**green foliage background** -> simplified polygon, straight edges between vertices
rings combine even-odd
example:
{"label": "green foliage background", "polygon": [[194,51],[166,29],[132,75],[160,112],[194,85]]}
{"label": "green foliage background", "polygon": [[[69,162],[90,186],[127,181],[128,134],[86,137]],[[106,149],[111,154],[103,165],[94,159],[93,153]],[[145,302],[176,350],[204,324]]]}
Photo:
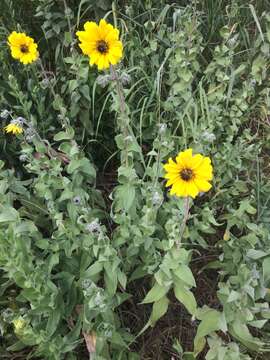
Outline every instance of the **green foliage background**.
{"label": "green foliage background", "polygon": [[[136,1],[48,0],[2,0],[0,4],[0,112],[7,109],[13,117],[23,116],[34,131],[18,138],[0,133],[0,335],[0,354],[2,358],[18,357],[24,359],[88,359],[105,360],[168,359],[244,360],[269,358],[270,209],[269,156],[270,124],[269,109],[270,7],[268,1],[215,0],[191,1],[140,0]],[[162,163],[188,147],[211,158],[214,166],[213,190],[193,201],[185,233],[180,237],[184,213],[184,201],[169,196],[164,186]],[[119,97],[119,83],[111,79],[109,72],[99,73],[79,51],[75,33],[88,20],[98,21],[102,16],[119,28],[124,46],[124,58],[117,70],[121,91],[125,97],[124,112]],[[11,58],[6,39],[12,30],[24,31],[38,42],[41,61],[25,67]],[[2,116],[1,129],[11,120]]]}

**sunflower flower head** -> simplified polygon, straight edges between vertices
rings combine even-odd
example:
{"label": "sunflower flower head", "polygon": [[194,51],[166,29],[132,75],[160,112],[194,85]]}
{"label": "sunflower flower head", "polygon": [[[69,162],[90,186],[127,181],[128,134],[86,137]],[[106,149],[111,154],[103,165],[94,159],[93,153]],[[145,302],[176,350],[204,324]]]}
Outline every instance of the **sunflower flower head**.
{"label": "sunflower flower head", "polygon": [[122,57],[123,53],[123,47],[122,43],[119,39],[119,30],[115,28],[110,24],[109,24],[103,19],[101,19],[98,25],[94,22],[89,22],[89,21],[84,24],[84,31],[79,31],[75,34],[78,36],[80,42],[79,46],[85,55],[89,56],[89,61],[91,66],[95,64],[98,68],[98,70],[108,69],[111,65],[115,65],[119,62]]}
{"label": "sunflower flower head", "polygon": [[4,128],[4,131],[7,133],[11,133],[15,135],[23,133],[23,118],[22,118],[18,117],[20,118],[14,119]]}
{"label": "sunflower flower head", "polygon": [[25,34],[26,33],[19,33],[14,31],[9,35],[8,40],[8,44],[10,48],[11,52],[11,56],[15,59],[18,60],[25,65],[29,64],[37,60],[39,55],[37,48],[37,45],[33,39]]}
{"label": "sunflower flower head", "polygon": [[209,182],[213,177],[213,169],[211,163],[210,157],[205,157],[200,154],[192,155],[192,149],[188,149],[181,152],[176,157],[175,162],[171,157],[164,166],[166,173],[164,177],[168,180],[166,184],[167,187],[171,186],[170,194],[175,195],[181,197],[186,197],[190,196],[194,198],[201,192],[206,192],[210,190],[212,186]]}

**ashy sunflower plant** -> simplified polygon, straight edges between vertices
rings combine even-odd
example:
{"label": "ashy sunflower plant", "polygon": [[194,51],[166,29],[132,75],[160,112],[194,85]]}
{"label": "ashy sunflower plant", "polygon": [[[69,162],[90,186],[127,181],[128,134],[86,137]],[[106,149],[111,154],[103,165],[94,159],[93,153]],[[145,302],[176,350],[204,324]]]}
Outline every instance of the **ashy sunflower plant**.
{"label": "ashy sunflower plant", "polygon": [[98,70],[102,70],[107,69],[112,65],[116,65],[121,59],[123,55],[123,47],[122,43],[119,39],[119,30],[115,28],[105,20],[101,19],[98,26],[95,22],[89,22],[89,21],[84,24],[84,31],[79,31],[75,34],[78,36],[80,42],[79,46],[85,55],[89,56],[90,65],[97,65]]}
{"label": "ashy sunflower plant", "polygon": [[[22,358],[31,357],[50,360],[121,359],[125,360],[181,358],[186,359],[217,359],[221,352],[225,358],[248,360],[254,355],[267,360],[270,347],[269,326],[270,249],[269,244],[270,189],[269,182],[269,77],[270,15],[260,1],[243,11],[243,4],[213,6],[213,2],[192,2],[186,5],[163,0],[133,1],[81,1],[80,6],[74,1],[31,1],[1,1],[1,47],[0,114],[0,282],[1,286],[0,325],[1,330],[0,353],[14,358],[18,349]],[[22,32],[11,32],[20,20],[33,38]],[[261,20],[259,30],[254,14]],[[124,52],[126,68],[121,64]],[[158,343],[151,340],[160,334]],[[191,143],[203,150],[197,152]],[[213,25],[209,14],[216,19]]]}
{"label": "ashy sunflower plant", "polygon": [[39,56],[37,45],[33,39],[25,34],[26,33],[19,33],[14,31],[9,35],[8,40],[8,44],[10,48],[11,52],[11,56],[15,59],[18,60],[25,65],[29,64],[37,60]]}

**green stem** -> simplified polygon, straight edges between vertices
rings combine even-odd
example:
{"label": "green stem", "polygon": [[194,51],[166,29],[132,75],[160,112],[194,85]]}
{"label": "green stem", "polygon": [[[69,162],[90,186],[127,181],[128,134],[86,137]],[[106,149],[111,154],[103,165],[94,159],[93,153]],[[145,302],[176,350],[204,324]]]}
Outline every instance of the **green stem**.
{"label": "green stem", "polygon": [[181,248],[180,247],[181,242],[186,226],[187,221],[189,216],[190,204],[190,199],[189,197],[185,197],[184,204],[184,216],[183,221],[181,225],[180,231],[180,235],[179,239],[176,244],[177,249]]}
{"label": "green stem", "polygon": [[68,26],[71,38],[72,40],[73,38],[73,34],[70,20],[69,15],[67,13],[68,6],[67,5],[66,0],[63,0],[65,10],[67,22],[68,22]]}
{"label": "green stem", "polygon": [[44,79],[46,79],[48,83],[48,85],[55,99],[56,95],[56,94],[52,85],[51,84],[49,77],[48,78],[47,73],[44,67],[41,59],[39,57],[38,64],[39,64],[41,69],[41,73]]}
{"label": "green stem", "polygon": [[124,136],[125,146],[125,160],[127,166],[128,164],[128,154],[127,145],[129,132],[128,127],[128,115],[126,111],[126,107],[124,95],[123,88],[118,75],[116,71],[115,70],[114,66],[111,66],[110,68],[113,81],[115,81],[117,94],[119,99],[120,110],[121,116],[121,120],[120,127],[122,131]]}
{"label": "green stem", "polygon": [[[57,96],[57,94],[54,89],[53,85],[51,84],[50,79],[47,75],[47,72],[44,67],[41,59],[39,59],[38,64],[39,64],[41,69],[41,73],[44,79],[46,79],[51,92],[54,98],[55,100]],[[62,116],[62,124],[65,128],[66,127],[69,125],[66,121],[65,118],[66,112],[65,114],[65,109],[61,107],[60,109],[60,113]]]}
{"label": "green stem", "polygon": [[117,21],[116,10],[116,6],[114,0],[112,3],[112,10],[114,22],[114,27],[118,28],[117,27]]}

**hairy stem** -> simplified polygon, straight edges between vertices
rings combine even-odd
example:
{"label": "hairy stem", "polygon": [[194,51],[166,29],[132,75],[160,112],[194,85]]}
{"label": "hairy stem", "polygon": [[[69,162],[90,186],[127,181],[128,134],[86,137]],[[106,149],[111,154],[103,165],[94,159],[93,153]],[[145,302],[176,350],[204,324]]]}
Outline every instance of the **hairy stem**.
{"label": "hairy stem", "polygon": [[190,198],[187,196],[184,201],[184,216],[183,221],[181,225],[180,231],[180,235],[179,239],[176,244],[178,250],[180,247],[181,241],[185,230],[187,221],[189,216],[190,204]]}
{"label": "hairy stem", "polygon": [[125,144],[125,158],[126,166],[128,163],[128,154],[127,145],[129,132],[128,127],[128,115],[126,111],[126,107],[125,102],[124,93],[121,81],[120,80],[118,74],[115,70],[114,66],[111,66],[110,68],[113,81],[115,81],[117,94],[119,99],[120,110],[121,116],[121,121],[120,125],[121,129],[123,132]]}

